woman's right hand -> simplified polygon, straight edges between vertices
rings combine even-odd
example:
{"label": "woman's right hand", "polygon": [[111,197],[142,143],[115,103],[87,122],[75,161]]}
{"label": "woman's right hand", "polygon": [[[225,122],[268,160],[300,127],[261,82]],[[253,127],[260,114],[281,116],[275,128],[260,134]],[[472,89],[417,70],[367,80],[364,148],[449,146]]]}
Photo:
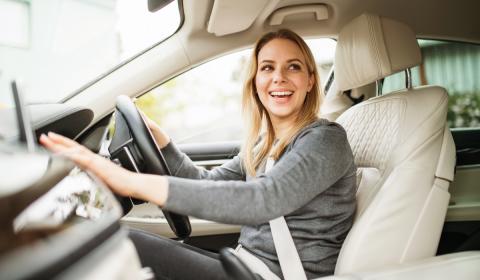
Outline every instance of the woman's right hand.
{"label": "woman's right hand", "polygon": [[170,138],[154,121],[147,117],[146,113],[141,112],[141,114],[145,121],[148,127],[151,131],[156,142],[160,149],[161,149],[168,145],[170,141]]}
{"label": "woman's right hand", "polygon": [[47,135],[42,134],[39,139],[41,144],[51,151],[59,155],[64,156],[72,160],[81,168],[89,171],[96,175],[101,180],[113,191],[122,196],[128,196],[152,202],[160,206],[164,205],[168,197],[168,181],[165,176],[135,173],[127,170],[100,156],[92,152],[75,141],[54,133],[49,132]]}
{"label": "woman's right hand", "polygon": [[42,145],[56,154],[67,157],[76,163],[82,169],[90,171],[100,179],[115,192],[123,196],[134,196],[138,192],[134,188],[136,184],[132,183],[135,179],[136,173],[131,172],[92,152],[85,147],[72,140],[57,134],[49,132],[48,135],[42,134],[39,140]]}

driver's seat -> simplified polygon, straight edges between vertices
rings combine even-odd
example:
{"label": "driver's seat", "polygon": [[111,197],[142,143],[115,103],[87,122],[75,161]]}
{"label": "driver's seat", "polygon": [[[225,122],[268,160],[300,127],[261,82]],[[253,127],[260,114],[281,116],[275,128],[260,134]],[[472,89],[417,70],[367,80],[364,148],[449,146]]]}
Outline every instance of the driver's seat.
{"label": "driver's seat", "polygon": [[[354,224],[343,245],[336,266],[335,274],[345,274],[435,256],[449,201],[448,186],[453,179],[455,162],[455,148],[452,136],[446,123],[448,96],[444,88],[436,86],[411,87],[411,83],[407,83],[407,88],[370,99],[350,108],[336,120],[346,129],[358,169],[357,178],[357,211]],[[403,23],[375,15],[363,14],[346,25],[339,35],[335,59],[337,89],[344,91],[360,87],[421,63],[421,54],[414,32]]]}

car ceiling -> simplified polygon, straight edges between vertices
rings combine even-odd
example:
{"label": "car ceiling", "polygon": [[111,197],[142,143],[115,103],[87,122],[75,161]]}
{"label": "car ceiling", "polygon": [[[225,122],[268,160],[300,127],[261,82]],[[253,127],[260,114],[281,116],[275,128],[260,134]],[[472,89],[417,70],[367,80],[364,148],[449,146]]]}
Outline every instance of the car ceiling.
{"label": "car ceiling", "polygon": [[[196,14],[204,20],[209,19],[209,29],[212,22],[212,15],[220,15],[231,22],[226,26],[224,22],[220,22],[218,28],[226,29],[230,28],[233,32],[246,30],[250,28],[258,31],[258,35],[276,27],[268,26],[269,18],[275,11],[285,7],[314,4],[323,4],[328,7],[328,20],[315,21],[312,14],[307,13],[295,15],[290,21],[287,17],[285,25],[297,30],[306,35],[335,37],[341,27],[354,18],[366,12],[392,18],[404,22],[413,28],[419,37],[431,37],[465,41],[480,42],[480,35],[478,11],[480,7],[480,2],[476,0],[465,0],[461,1],[449,0],[361,0],[322,0],[318,1],[298,0],[247,0],[241,1],[215,0],[212,9],[205,10],[203,14]],[[239,31],[236,22],[243,22],[245,18],[254,18],[253,24]],[[200,30],[205,29],[205,25],[197,25]]]}
{"label": "car ceiling", "polygon": [[[90,86],[66,102],[75,105],[85,105],[95,113],[94,122],[112,111],[114,98],[121,94],[136,96],[189,69],[223,54],[251,46],[261,34],[283,27],[291,28],[305,37],[330,37],[335,38],[342,26],[355,17],[366,12],[393,18],[409,24],[420,38],[433,38],[480,43],[480,18],[477,14],[480,9],[480,0],[401,0],[321,0],[317,1],[299,0],[247,0],[241,1],[219,0],[180,0],[183,7],[184,20],[178,32],[167,40],[139,56]],[[282,25],[272,26],[268,23],[272,13],[283,7],[314,4],[325,4],[328,11],[328,19],[317,21],[312,13],[297,14],[286,18]],[[229,19],[231,23],[227,26],[218,18]],[[213,33],[220,28],[225,35],[219,36]],[[245,17],[251,21],[245,25]]]}

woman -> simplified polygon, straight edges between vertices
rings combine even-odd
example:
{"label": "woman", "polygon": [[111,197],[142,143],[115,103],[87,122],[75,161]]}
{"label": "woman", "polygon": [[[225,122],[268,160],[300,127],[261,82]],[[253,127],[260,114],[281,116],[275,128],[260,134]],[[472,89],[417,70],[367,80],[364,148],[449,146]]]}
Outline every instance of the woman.
{"label": "woman", "polygon": [[[239,240],[244,250],[260,259],[275,276],[282,277],[268,221],[284,215],[308,278],[312,278],[332,274],[340,248],[352,224],[355,207],[355,168],[352,154],[344,131],[339,125],[317,117],[321,98],[318,75],[312,54],[305,42],[294,31],[280,30],[265,35],[256,43],[243,93],[243,106],[248,125],[247,136],[240,154],[220,167],[208,171],[195,167],[186,155],[182,154],[155,123],[148,121],[151,130],[166,159],[173,177],[131,173],[90,152],[73,141],[54,134],[43,135],[40,140],[48,148],[56,152],[66,153],[83,168],[91,171],[104,181],[114,192],[124,196],[131,196],[155,203],[167,210],[219,222],[243,225]],[[132,231],[131,237],[137,248],[143,265],[152,267],[158,279],[227,279],[216,254],[143,232]],[[269,156],[275,160],[275,165],[265,173],[265,164]]]}

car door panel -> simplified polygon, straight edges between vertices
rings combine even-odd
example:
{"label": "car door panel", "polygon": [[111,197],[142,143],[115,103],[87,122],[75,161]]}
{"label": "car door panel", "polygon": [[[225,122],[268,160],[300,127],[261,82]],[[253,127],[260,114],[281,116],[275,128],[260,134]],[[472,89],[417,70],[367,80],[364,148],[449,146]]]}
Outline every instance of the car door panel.
{"label": "car door panel", "polygon": [[[221,248],[227,246],[233,246],[238,239],[240,229],[239,225],[224,224],[190,217],[190,221],[192,228],[191,236],[185,242],[208,250],[217,251]],[[196,144],[181,144],[177,145],[180,150],[188,155],[197,166],[209,169],[216,167],[231,159],[238,154],[240,143],[236,141],[224,142]],[[137,228],[173,239],[174,235],[169,226],[160,209],[155,205],[147,202],[146,204],[136,205],[128,215],[122,219],[122,223],[131,227]]]}
{"label": "car door panel", "polygon": [[193,144],[179,144],[177,145],[180,150],[189,156],[192,161],[197,162],[203,162],[213,160],[223,160],[230,159],[239,153],[240,141],[224,141],[222,142],[197,143]]}
{"label": "car door panel", "polygon": [[469,250],[480,250],[480,184],[478,180],[480,173],[480,129],[474,128],[463,128],[459,129],[452,129],[452,134],[455,142],[457,153],[457,162],[454,180],[450,186],[449,191],[451,195],[450,202],[437,254],[444,254]]}

